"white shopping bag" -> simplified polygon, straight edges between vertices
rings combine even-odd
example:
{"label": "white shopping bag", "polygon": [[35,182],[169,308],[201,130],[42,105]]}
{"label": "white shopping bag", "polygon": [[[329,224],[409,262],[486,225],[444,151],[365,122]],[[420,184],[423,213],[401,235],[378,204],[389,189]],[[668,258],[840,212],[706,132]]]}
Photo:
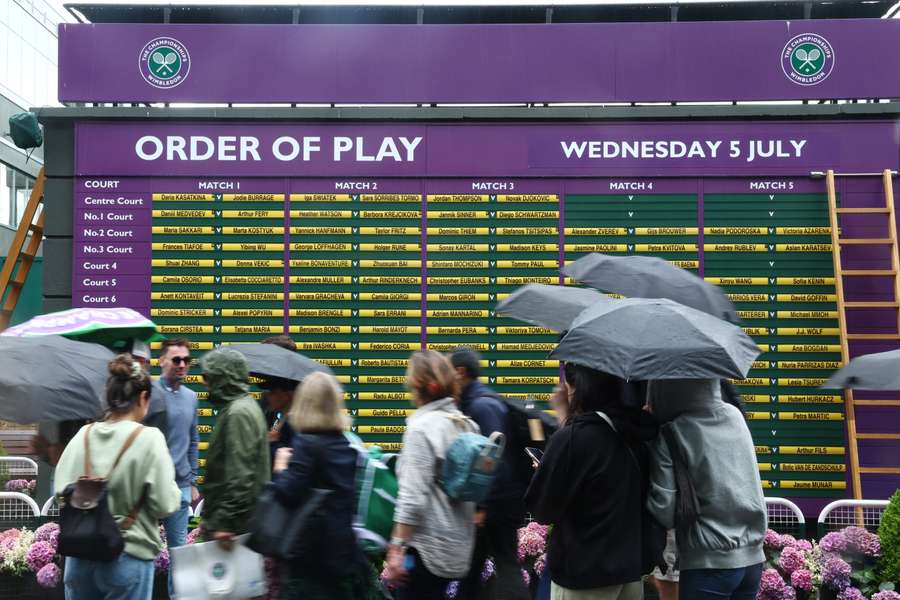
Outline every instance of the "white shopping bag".
{"label": "white shopping bag", "polygon": [[231,551],[225,551],[215,542],[200,543],[181,546],[171,549],[174,588],[178,600],[236,600],[256,597],[266,594],[265,575],[263,557],[247,548],[244,544],[248,536],[244,535],[239,537]]}

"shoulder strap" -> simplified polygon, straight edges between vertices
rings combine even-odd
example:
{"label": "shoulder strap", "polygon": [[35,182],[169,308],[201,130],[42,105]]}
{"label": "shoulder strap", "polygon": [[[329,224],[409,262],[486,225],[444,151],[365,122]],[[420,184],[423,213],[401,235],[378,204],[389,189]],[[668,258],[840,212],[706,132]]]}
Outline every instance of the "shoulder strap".
{"label": "shoulder strap", "polygon": [[84,476],[91,479],[93,475],[89,441],[90,433],[94,423],[90,423],[86,428],[84,434]]}
{"label": "shoulder strap", "polygon": [[132,445],[137,437],[144,429],[144,425],[138,425],[128,437],[118,454],[110,470],[107,475],[107,479],[108,479],[118,464],[125,453]]}
{"label": "shoulder strap", "polygon": [[619,435],[618,431],[610,417],[605,413],[601,411],[596,411],[596,414],[602,418],[611,428],[617,435],[625,447],[639,473],[643,473],[643,470],[637,457],[633,450],[625,440]]}

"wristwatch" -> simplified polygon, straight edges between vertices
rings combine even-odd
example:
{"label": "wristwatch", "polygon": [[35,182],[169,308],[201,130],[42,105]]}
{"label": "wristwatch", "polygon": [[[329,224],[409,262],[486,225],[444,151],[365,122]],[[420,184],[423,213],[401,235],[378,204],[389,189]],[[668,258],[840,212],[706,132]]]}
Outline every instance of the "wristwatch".
{"label": "wristwatch", "polygon": [[401,551],[405,551],[408,547],[408,540],[397,537],[392,537],[389,544],[392,546],[398,547]]}

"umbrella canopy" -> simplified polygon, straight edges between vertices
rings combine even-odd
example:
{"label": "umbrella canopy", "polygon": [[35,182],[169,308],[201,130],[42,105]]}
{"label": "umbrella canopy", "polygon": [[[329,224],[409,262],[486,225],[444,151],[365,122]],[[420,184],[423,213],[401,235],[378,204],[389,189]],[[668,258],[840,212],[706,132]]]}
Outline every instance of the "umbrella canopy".
{"label": "umbrella canopy", "polygon": [[247,360],[249,371],[252,375],[267,377],[276,377],[299,382],[312,372],[318,371],[333,374],[329,367],[307,357],[272,344],[253,343],[255,344],[239,344],[225,345],[221,347],[232,349],[242,354]]}
{"label": "umbrella canopy", "polygon": [[517,289],[506,298],[498,303],[495,310],[497,315],[512,318],[559,332],[567,330],[576,317],[585,309],[592,305],[613,302],[609,297],[593,289],[541,284],[528,284]]}
{"label": "umbrella canopy", "polygon": [[760,352],[756,344],[741,328],[710,315],[669,300],[632,298],[590,307],[578,316],[567,333],[549,356],[567,362],[582,365],[630,380],[732,378],[744,378]]}
{"label": "umbrella canopy", "polygon": [[30,320],[2,332],[1,336],[28,337],[54,335],[59,335],[73,339],[101,344],[111,347],[133,339],[144,341],[155,339],[159,334],[156,324],[131,308],[79,308],[36,316]]}
{"label": "umbrella canopy", "polygon": [[632,298],[666,298],[734,323],[739,322],[735,306],[720,288],[706,282],[698,276],[663,259],[645,256],[615,256],[593,253],[580,258],[561,269],[564,274],[579,282],[609,293],[617,293]]}
{"label": "umbrella canopy", "polygon": [[894,350],[859,356],[853,359],[846,365],[834,373],[821,387],[825,389],[837,389],[844,388],[866,390],[900,390],[900,350]]}
{"label": "umbrella canopy", "polygon": [[0,337],[0,419],[25,424],[47,421],[96,418],[103,412],[102,398],[108,376],[108,363],[115,356],[109,349],[97,344],[73,341],[57,335],[31,338]]}

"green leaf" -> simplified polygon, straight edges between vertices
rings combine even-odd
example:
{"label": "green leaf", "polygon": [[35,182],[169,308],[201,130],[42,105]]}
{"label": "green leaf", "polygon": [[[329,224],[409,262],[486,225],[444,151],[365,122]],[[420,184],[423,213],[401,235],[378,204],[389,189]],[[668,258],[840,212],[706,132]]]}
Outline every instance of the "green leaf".
{"label": "green leaf", "polygon": [[888,581],[881,583],[879,587],[879,591],[895,591],[895,586],[894,582]]}

